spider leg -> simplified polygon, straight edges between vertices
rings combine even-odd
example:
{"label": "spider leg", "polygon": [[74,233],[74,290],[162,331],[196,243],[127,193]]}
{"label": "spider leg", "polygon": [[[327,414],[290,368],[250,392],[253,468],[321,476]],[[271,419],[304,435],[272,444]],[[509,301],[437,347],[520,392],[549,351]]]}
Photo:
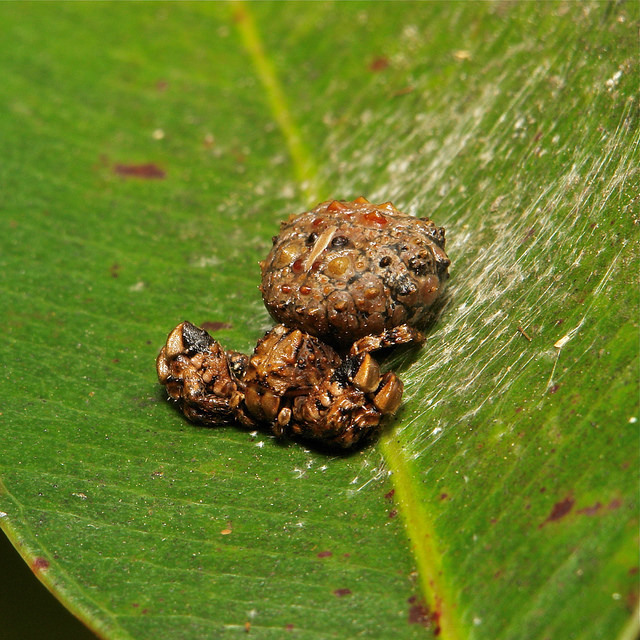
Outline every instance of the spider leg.
{"label": "spider leg", "polygon": [[206,424],[217,424],[228,421],[233,418],[243,396],[238,379],[234,371],[242,371],[246,365],[247,357],[237,353],[227,354],[218,342],[205,331],[188,322],[183,322],[170,332],[165,345],[161,350],[156,361],[158,377],[161,384],[165,385],[168,394],[180,407],[183,412],[189,419]]}
{"label": "spider leg", "polygon": [[350,350],[350,355],[354,356],[362,353],[366,353],[388,347],[414,342],[418,345],[424,344],[425,336],[418,330],[406,324],[404,324],[385,330],[381,333],[376,335],[367,335],[354,342]]}
{"label": "spider leg", "polygon": [[390,415],[395,413],[399,407],[401,403],[403,392],[403,383],[393,372],[388,372],[383,375],[378,389],[373,397],[373,403],[382,415]]}

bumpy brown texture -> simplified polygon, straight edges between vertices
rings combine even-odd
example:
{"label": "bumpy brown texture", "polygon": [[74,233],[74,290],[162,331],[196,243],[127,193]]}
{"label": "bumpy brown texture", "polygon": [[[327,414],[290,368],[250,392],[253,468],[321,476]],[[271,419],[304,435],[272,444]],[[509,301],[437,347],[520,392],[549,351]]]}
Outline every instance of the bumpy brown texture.
{"label": "bumpy brown texture", "polygon": [[428,319],[448,277],[444,230],[425,217],[420,219],[399,213],[391,203],[375,205],[360,197],[351,202],[331,200],[285,222],[267,259],[261,263],[263,299],[272,316],[281,323],[259,340],[252,356],[226,350],[204,330],[188,322],[181,323],[170,334],[156,361],[158,378],[188,419],[212,426],[236,420],[249,429],[264,424],[277,436],[292,436],[347,448],[376,434],[383,416],[395,413],[401,402],[403,385],[394,373],[383,373],[370,353],[381,348],[425,340],[415,327]]}
{"label": "bumpy brown texture", "polygon": [[400,213],[391,203],[373,204],[361,197],[351,201],[326,201],[308,212],[290,218],[282,223],[279,235],[273,238],[274,245],[266,260],[261,263],[262,275],[261,290],[266,307],[277,322],[307,332],[341,348],[366,335],[376,334],[405,323],[417,327],[429,318],[447,280],[450,261],[445,252],[445,231],[427,218],[417,218]]}
{"label": "bumpy brown texture", "polygon": [[280,325],[276,326],[259,341],[251,358],[235,352],[227,352],[206,331],[184,321],[170,333],[156,361],[159,380],[189,419],[205,424],[216,425],[235,419],[248,428],[266,424],[276,436],[294,436],[347,448],[369,437],[377,431],[383,416],[393,414],[400,404],[403,387],[401,381],[391,372],[383,374],[369,352],[382,348],[424,339],[419,332],[405,325],[356,341],[347,355],[341,357],[332,347],[307,333]]}

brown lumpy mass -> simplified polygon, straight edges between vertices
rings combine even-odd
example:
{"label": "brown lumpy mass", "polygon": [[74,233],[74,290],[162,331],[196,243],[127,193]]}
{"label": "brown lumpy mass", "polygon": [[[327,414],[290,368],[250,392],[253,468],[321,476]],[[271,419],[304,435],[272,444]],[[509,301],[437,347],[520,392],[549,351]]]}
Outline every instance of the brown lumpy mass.
{"label": "brown lumpy mass", "polygon": [[351,201],[325,201],[308,212],[292,216],[281,224],[280,233],[274,237],[272,250],[261,264],[262,274],[261,290],[265,305],[275,320],[291,328],[296,328],[339,346],[349,345],[359,338],[404,324],[418,326],[428,320],[447,280],[450,261],[445,252],[445,230],[427,218],[418,218],[400,213],[392,203],[374,204],[361,197]]}

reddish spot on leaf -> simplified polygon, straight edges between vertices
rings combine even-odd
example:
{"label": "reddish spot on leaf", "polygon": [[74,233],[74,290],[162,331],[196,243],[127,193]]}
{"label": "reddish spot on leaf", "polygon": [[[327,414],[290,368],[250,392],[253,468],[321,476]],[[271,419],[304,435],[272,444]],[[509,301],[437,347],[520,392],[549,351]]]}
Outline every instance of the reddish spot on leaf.
{"label": "reddish spot on leaf", "polygon": [[396,509],[392,509],[388,514],[388,518],[392,518],[396,517],[397,513],[398,513]]}
{"label": "reddish spot on leaf", "polygon": [[408,616],[408,620],[409,624],[419,624],[426,628],[432,629],[433,635],[438,636],[441,630],[439,623],[440,613],[439,611],[431,611],[423,600],[418,600],[414,595],[408,601],[410,605]]}
{"label": "reddish spot on leaf", "polygon": [[408,86],[394,92],[392,97],[399,97],[411,93],[416,89],[412,86]]}
{"label": "reddish spot on leaf", "polygon": [[561,519],[571,511],[575,502],[574,498],[568,495],[566,498],[554,504],[550,514],[544,522],[539,525],[540,529],[546,524]]}
{"label": "reddish spot on leaf", "polygon": [[558,390],[560,386],[559,384],[555,384],[550,387],[549,386],[548,392],[550,395],[555,394]]}
{"label": "reddish spot on leaf", "polygon": [[295,627],[294,624],[290,623],[285,626],[285,630],[289,631],[293,631]]}
{"label": "reddish spot on leaf", "polygon": [[352,593],[350,589],[346,588],[341,588],[333,591],[334,595],[337,597],[343,597],[351,594]]}
{"label": "reddish spot on leaf", "polygon": [[440,498],[440,500],[445,500],[449,497],[447,493],[441,493]]}
{"label": "reddish spot on leaf", "polygon": [[384,495],[384,498],[390,500],[392,500],[395,493],[395,489],[391,489],[389,492]]}
{"label": "reddish spot on leaf", "polygon": [[600,502],[596,502],[595,504],[581,509],[575,512],[582,515],[586,515],[590,516],[595,515],[601,510],[603,506]]}
{"label": "reddish spot on leaf", "polygon": [[31,566],[34,572],[42,571],[48,569],[50,565],[49,561],[41,557],[37,557],[33,562]]}
{"label": "reddish spot on leaf", "polygon": [[322,551],[316,554],[318,558],[323,558],[332,556],[332,552],[327,550],[326,551]]}
{"label": "reddish spot on leaf", "polygon": [[164,179],[166,176],[166,172],[156,165],[151,163],[138,165],[118,164],[114,165],[114,172],[122,176],[130,178],[149,179]]}
{"label": "reddish spot on leaf", "polygon": [[232,328],[232,324],[224,322],[214,322],[206,321],[201,324],[201,328],[209,332],[213,332],[218,331],[224,329]]}
{"label": "reddish spot on leaf", "polygon": [[377,72],[386,69],[389,65],[389,59],[383,56],[379,56],[372,60],[368,67],[370,71]]}

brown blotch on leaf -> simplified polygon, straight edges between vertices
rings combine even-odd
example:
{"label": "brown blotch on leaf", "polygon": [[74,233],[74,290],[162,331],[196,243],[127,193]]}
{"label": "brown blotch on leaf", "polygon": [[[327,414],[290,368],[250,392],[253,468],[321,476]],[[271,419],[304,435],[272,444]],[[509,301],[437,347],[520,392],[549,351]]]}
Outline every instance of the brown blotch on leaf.
{"label": "brown blotch on leaf", "polygon": [[331,551],[325,550],[327,551],[322,551],[316,554],[318,558],[323,558],[332,556],[333,555]]}
{"label": "brown blotch on leaf", "polygon": [[396,517],[397,513],[398,513],[396,509],[392,509],[388,514],[388,518],[392,518]]}
{"label": "brown blotch on leaf", "polygon": [[41,557],[36,557],[31,566],[34,572],[42,571],[48,569],[50,565],[49,561]]}
{"label": "brown blotch on leaf", "polygon": [[439,636],[441,629],[439,623],[440,613],[437,611],[431,611],[423,600],[416,599],[416,596],[412,596],[408,601],[410,605],[408,616],[408,620],[409,624],[419,624],[424,627],[432,630],[434,636]]}
{"label": "brown blotch on leaf", "polygon": [[550,514],[544,522],[539,525],[539,529],[548,523],[561,519],[567,515],[572,509],[575,502],[574,498],[568,495],[566,498],[554,504]]}
{"label": "brown blotch on leaf", "polygon": [[379,56],[370,62],[368,68],[370,71],[377,72],[386,69],[389,65],[389,59],[383,56]]}
{"label": "brown blotch on leaf", "polygon": [[408,86],[394,92],[392,95],[394,97],[399,97],[412,93],[415,89],[416,88],[412,86]]}
{"label": "brown blotch on leaf", "polygon": [[166,175],[165,171],[153,163],[146,164],[135,165],[131,164],[116,164],[113,169],[116,174],[129,178],[148,179],[164,179]]}
{"label": "brown blotch on leaf", "polygon": [[343,597],[351,594],[352,593],[350,589],[346,588],[341,588],[333,591],[334,595],[337,597]]}
{"label": "brown blotch on leaf", "polygon": [[389,492],[384,495],[384,498],[388,500],[392,500],[394,496],[395,492],[395,489],[391,489]]}
{"label": "brown blotch on leaf", "polygon": [[599,501],[594,504],[576,511],[576,513],[583,515],[592,516],[597,514],[601,510],[603,506]]}

